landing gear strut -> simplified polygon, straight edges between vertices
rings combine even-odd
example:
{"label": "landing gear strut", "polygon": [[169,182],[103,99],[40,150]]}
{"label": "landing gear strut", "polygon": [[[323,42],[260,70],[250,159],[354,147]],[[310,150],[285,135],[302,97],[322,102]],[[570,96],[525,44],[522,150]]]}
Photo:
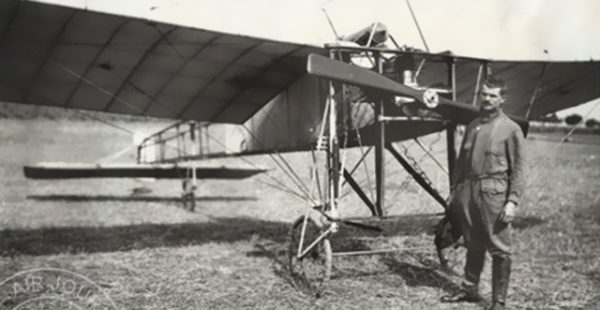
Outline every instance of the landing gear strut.
{"label": "landing gear strut", "polygon": [[184,179],[182,182],[182,202],[184,210],[186,210],[192,212],[195,210],[195,195],[196,185],[194,185],[192,180],[188,179]]}
{"label": "landing gear strut", "polygon": [[332,251],[329,236],[329,230],[325,230],[321,224],[307,216],[300,216],[293,224],[289,232],[288,239],[288,267],[295,287],[306,293],[313,294],[318,297],[321,296],[329,281],[331,276],[332,264]]}

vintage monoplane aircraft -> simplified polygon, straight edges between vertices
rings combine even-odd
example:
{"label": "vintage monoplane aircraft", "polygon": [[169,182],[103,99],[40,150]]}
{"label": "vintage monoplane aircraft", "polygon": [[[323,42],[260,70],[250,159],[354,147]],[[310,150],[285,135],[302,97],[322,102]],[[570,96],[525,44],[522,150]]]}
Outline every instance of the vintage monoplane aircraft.
{"label": "vintage monoplane aircraft", "polygon": [[[527,131],[527,120],[600,97],[600,62],[501,61],[458,56],[448,53],[436,54],[404,47],[388,48],[385,44],[390,35],[382,24],[376,23],[333,44],[320,47],[268,40],[161,23],[142,19],[28,1],[6,0],[0,3],[0,101],[172,119],[190,123],[179,123],[146,139],[139,147],[138,165],[113,167],[98,165],[42,165],[26,167],[26,176],[41,178],[94,177],[108,176],[143,177],[211,176],[210,169],[180,163],[212,157],[304,151],[321,152],[327,158],[320,178],[317,164],[314,169],[314,186],[305,186],[285,163],[278,162],[298,191],[293,193],[311,203],[307,214],[294,222],[290,236],[290,267],[295,275],[317,289],[330,277],[333,255],[328,238],[344,224],[367,229],[378,229],[373,225],[340,218],[338,212],[341,185],[346,183],[356,192],[375,218],[384,218],[385,172],[384,157],[387,150],[435,200],[445,207],[445,200],[426,175],[391,143],[446,130],[447,152],[450,175],[456,158],[454,134],[457,125],[468,123],[478,115],[477,96],[483,79],[492,74],[505,80],[510,90],[504,111]],[[363,147],[375,150],[375,199],[370,199],[353,176],[354,170],[340,161],[340,149]],[[211,152],[202,147],[207,124],[233,123],[245,130],[221,152]],[[261,170],[226,168],[218,169],[212,177],[245,177]],[[169,142],[176,151],[168,156]],[[364,163],[364,155],[354,166]]]}

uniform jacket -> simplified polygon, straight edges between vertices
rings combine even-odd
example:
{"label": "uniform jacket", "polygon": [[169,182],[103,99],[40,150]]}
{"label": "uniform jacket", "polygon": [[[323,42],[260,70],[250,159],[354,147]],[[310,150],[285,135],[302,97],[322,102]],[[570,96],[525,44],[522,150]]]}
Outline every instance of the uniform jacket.
{"label": "uniform jacket", "polygon": [[506,201],[512,201],[517,205],[520,201],[526,184],[525,165],[524,137],[520,127],[500,111],[496,116],[489,119],[481,118],[475,119],[467,126],[455,172],[452,184],[459,185],[469,178],[481,180],[481,191],[506,194]]}

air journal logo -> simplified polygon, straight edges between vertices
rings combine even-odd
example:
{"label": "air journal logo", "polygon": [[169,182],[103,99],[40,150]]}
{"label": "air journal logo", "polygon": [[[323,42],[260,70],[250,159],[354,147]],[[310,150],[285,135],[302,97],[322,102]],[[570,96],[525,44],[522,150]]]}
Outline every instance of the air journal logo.
{"label": "air journal logo", "polygon": [[54,268],[38,268],[17,273],[0,283],[0,309],[22,310],[47,309],[83,309],[106,310],[118,309],[116,305],[101,287],[83,275],[71,271]]}

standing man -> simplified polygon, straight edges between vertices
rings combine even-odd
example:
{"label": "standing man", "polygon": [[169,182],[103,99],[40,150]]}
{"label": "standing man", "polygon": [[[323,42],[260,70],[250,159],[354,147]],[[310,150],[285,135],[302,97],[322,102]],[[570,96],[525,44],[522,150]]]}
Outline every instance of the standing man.
{"label": "standing man", "polygon": [[483,268],[486,251],[489,251],[492,257],[492,303],[491,310],[505,309],[509,278],[511,267],[511,224],[515,214],[515,210],[521,199],[525,185],[525,164],[524,135],[518,124],[511,120],[502,112],[501,107],[505,101],[507,88],[503,81],[496,79],[489,79],[484,82],[480,95],[480,115],[467,126],[452,184],[450,215],[460,222],[463,236],[467,250],[464,280],[461,291],[456,294],[442,297],[441,302],[476,302],[481,300],[478,290],[480,275]]}

